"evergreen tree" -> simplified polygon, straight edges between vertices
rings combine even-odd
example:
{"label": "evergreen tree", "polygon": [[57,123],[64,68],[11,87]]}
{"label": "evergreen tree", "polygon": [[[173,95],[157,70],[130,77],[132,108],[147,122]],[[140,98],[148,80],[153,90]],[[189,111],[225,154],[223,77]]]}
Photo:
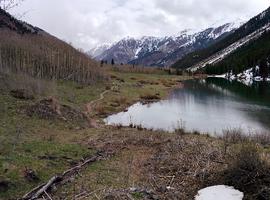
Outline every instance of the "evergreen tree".
{"label": "evergreen tree", "polygon": [[259,66],[260,68],[259,72],[261,77],[265,80],[268,76],[269,72],[268,67],[268,63],[266,58],[263,58],[260,62]]}
{"label": "evergreen tree", "polygon": [[104,64],[104,60],[101,60],[100,65],[102,68]]}

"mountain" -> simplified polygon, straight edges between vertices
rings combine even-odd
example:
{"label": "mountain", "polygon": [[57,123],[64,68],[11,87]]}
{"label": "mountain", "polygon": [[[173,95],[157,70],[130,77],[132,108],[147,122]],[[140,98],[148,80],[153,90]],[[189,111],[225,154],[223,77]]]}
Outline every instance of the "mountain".
{"label": "mountain", "polygon": [[94,82],[103,78],[103,74],[100,69],[97,68],[98,64],[97,62],[91,59],[85,54],[37,27],[35,27],[22,21],[18,20],[5,11],[0,8],[0,73],[18,73],[30,75],[30,76],[45,79],[54,79],[69,80],[89,84]]}
{"label": "mountain", "polygon": [[269,53],[268,40],[268,36],[270,28],[270,8],[256,16],[240,27],[231,34],[219,41],[215,43],[206,48],[193,52],[187,55],[174,64],[173,67],[178,68],[184,69],[188,69],[194,71],[207,67],[209,71],[210,66],[218,66],[222,65],[223,70],[220,70],[219,73],[225,72],[226,70],[238,68],[237,71],[246,69],[251,67],[250,66],[252,62],[255,66],[259,61]]}
{"label": "mountain", "polygon": [[92,49],[87,52],[85,52],[93,58],[100,56],[100,55],[111,47],[111,44],[105,44],[107,43],[100,45],[99,45]]}
{"label": "mountain", "polygon": [[221,26],[213,28],[209,28],[200,32],[194,33],[190,30],[186,30],[181,32],[175,36],[159,37],[144,36],[144,37],[138,39],[130,37],[125,38],[120,41],[108,46],[104,45],[100,46],[91,50],[90,53],[96,60],[110,60],[114,59],[116,63],[132,64],[148,66],[170,66],[185,55],[196,50],[204,48],[220,40],[229,34],[235,29],[239,27],[239,23],[228,23]]}
{"label": "mountain", "polygon": [[[248,69],[252,69],[253,74],[255,74],[255,68],[259,68],[258,71],[259,75],[263,77],[268,77],[270,71],[269,66],[267,62],[269,63],[270,59],[270,25],[262,31],[258,31],[252,39],[245,38],[241,40],[246,42],[234,49],[234,44],[224,50],[218,55],[215,54],[208,59],[204,68],[206,73],[211,74],[224,74],[228,72],[232,72],[232,74],[238,74]],[[202,68],[200,63],[192,69]],[[242,44],[238,42],[237,45]]]}

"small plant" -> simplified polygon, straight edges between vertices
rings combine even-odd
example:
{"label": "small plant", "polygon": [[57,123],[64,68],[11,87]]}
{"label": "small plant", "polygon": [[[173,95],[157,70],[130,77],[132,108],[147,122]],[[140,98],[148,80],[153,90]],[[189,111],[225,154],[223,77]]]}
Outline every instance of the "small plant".
{"label": "small plant", "polygon": [[141,131],[145,130],[144,129],[142,125],[138,125],[136,126],[137,130]]}
{"label": "small plant", "polygon": [[105,107],[99,104],[100,105],[96,105],[95,108],[94,108],[98,116],[99,115],[106,115],[107,114],[106,111]]}
{"label": "small plant", "polygon": [[126,104],[127,100],[127,98],[122,96],[119,97],[113,100],[113,102],[119,105],[123,105]]}
{"label": "small plant", "polygon": [[143,100],[148,101],[160,100],[160,99],[159,95],[147,93],[147,94],[142,95],[139,97]]}
{"label": "small plant", "polygon": [[123,128],[123,125],[121,124],[116,124],[115,127],[119,130]]}
{"label": "small plant", "polygon": [[194,130],[192,134],[195,135],[200,135],[200,132],[196,130]]}
{"label": "small plant", "polygon": [[185,122],[184,121],[180,119],[180,120],[177,121],[177,125],[174,130],[176,131],[173,131],[177,134],[181,135],[185,134]]}
{"label": "small plant", "polygon": [[231,129],[225,130],[223,131],[222,140],[224,140],[225,143],[239,143],[247,141],[248,139],[247,135],[243,134],[243,131],[239,128],[237,129]]}
{"label": "small plant", "polygon": [[143,199],[143,197],[144,197],[142,193],[138,192],[133,192],[132,195],[133,198],[136,199]]}

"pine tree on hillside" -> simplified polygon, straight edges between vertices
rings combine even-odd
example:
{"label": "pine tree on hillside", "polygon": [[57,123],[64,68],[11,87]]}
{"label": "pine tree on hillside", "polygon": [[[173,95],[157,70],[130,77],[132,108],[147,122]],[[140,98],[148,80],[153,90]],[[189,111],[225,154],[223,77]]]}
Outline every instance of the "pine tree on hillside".
{"label": "pine tree on hillside", "polygon": [[260,62],[259,66],[260,68],[260,72],[259,70],[260,75],[264,80],[268,77],[269,73],[269,68],[268,63],[266,58],[263,58]]}

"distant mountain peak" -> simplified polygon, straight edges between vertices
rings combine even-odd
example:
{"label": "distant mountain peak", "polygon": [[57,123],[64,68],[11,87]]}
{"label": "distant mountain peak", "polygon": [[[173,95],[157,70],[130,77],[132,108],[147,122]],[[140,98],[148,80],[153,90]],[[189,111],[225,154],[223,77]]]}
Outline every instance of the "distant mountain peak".
{"label": "distant mountain peak", "polygon": [[[202,50],[197,50],[193,52],[178,60],[173,66],[173,67],[192,70],[193,71],[200,69],[206,68],[206,66],[210,66],[213,68],[218,67],[219,72],[223,73],[225,71],[226,73],[227,68],[233,68],[239,70],[238,68],[246,68],[247,62],[249,62],[248,65],[254,65],[254,63],[259,62],[262,57],[268,56],[269,49],[269,45],[267,45],[267,38],[270,34],[270,6],[268,9],[252,18],[244,24],[241,20],[229,24],[225,24],[223,27],[224,30],[234,30],[228,36],[207,47]],[[252,53],[255,56],[251,56]],[[235,65],[231,63],[236,63]],[[237,29],[234,27],[238,27]]]}
{"label": "distant mountain peak", "polygon": [[171,36],[159,37],[152,36],[132,37],[128,36],[117,42],[111,45],[100,45],[93,49],[88,52],[91,56],[98,60],[108,60],[114,59],[116,63],[124,63],[137,64],[149,66],[168,66],[172,64],[180,58],[189,53],[195,50],[203,48],[215,41],[218,38],[229,33],[233,30],[239,26],[235,23],[228,23],[221,26],[210,28],[200,31],[193,29],[186,29],[182,31],[177,34]]}
{"label": "distant mountain peak", "polygon": [[176,34],[172,35],[175,37],[183,36],[184,35],[188,36],[189,35],[193,35],[201,31],[197,30],[199,29],[194,29],[188,28],[190,29],[185,29],[181,31]]}
{"label": "distant mountain peak", "polygon": [[109,43],[104,43],[102,44],[101,44],[93,48],[87,52],[87,54],[94,58],[98,56],[108,49],[113,45]]}

